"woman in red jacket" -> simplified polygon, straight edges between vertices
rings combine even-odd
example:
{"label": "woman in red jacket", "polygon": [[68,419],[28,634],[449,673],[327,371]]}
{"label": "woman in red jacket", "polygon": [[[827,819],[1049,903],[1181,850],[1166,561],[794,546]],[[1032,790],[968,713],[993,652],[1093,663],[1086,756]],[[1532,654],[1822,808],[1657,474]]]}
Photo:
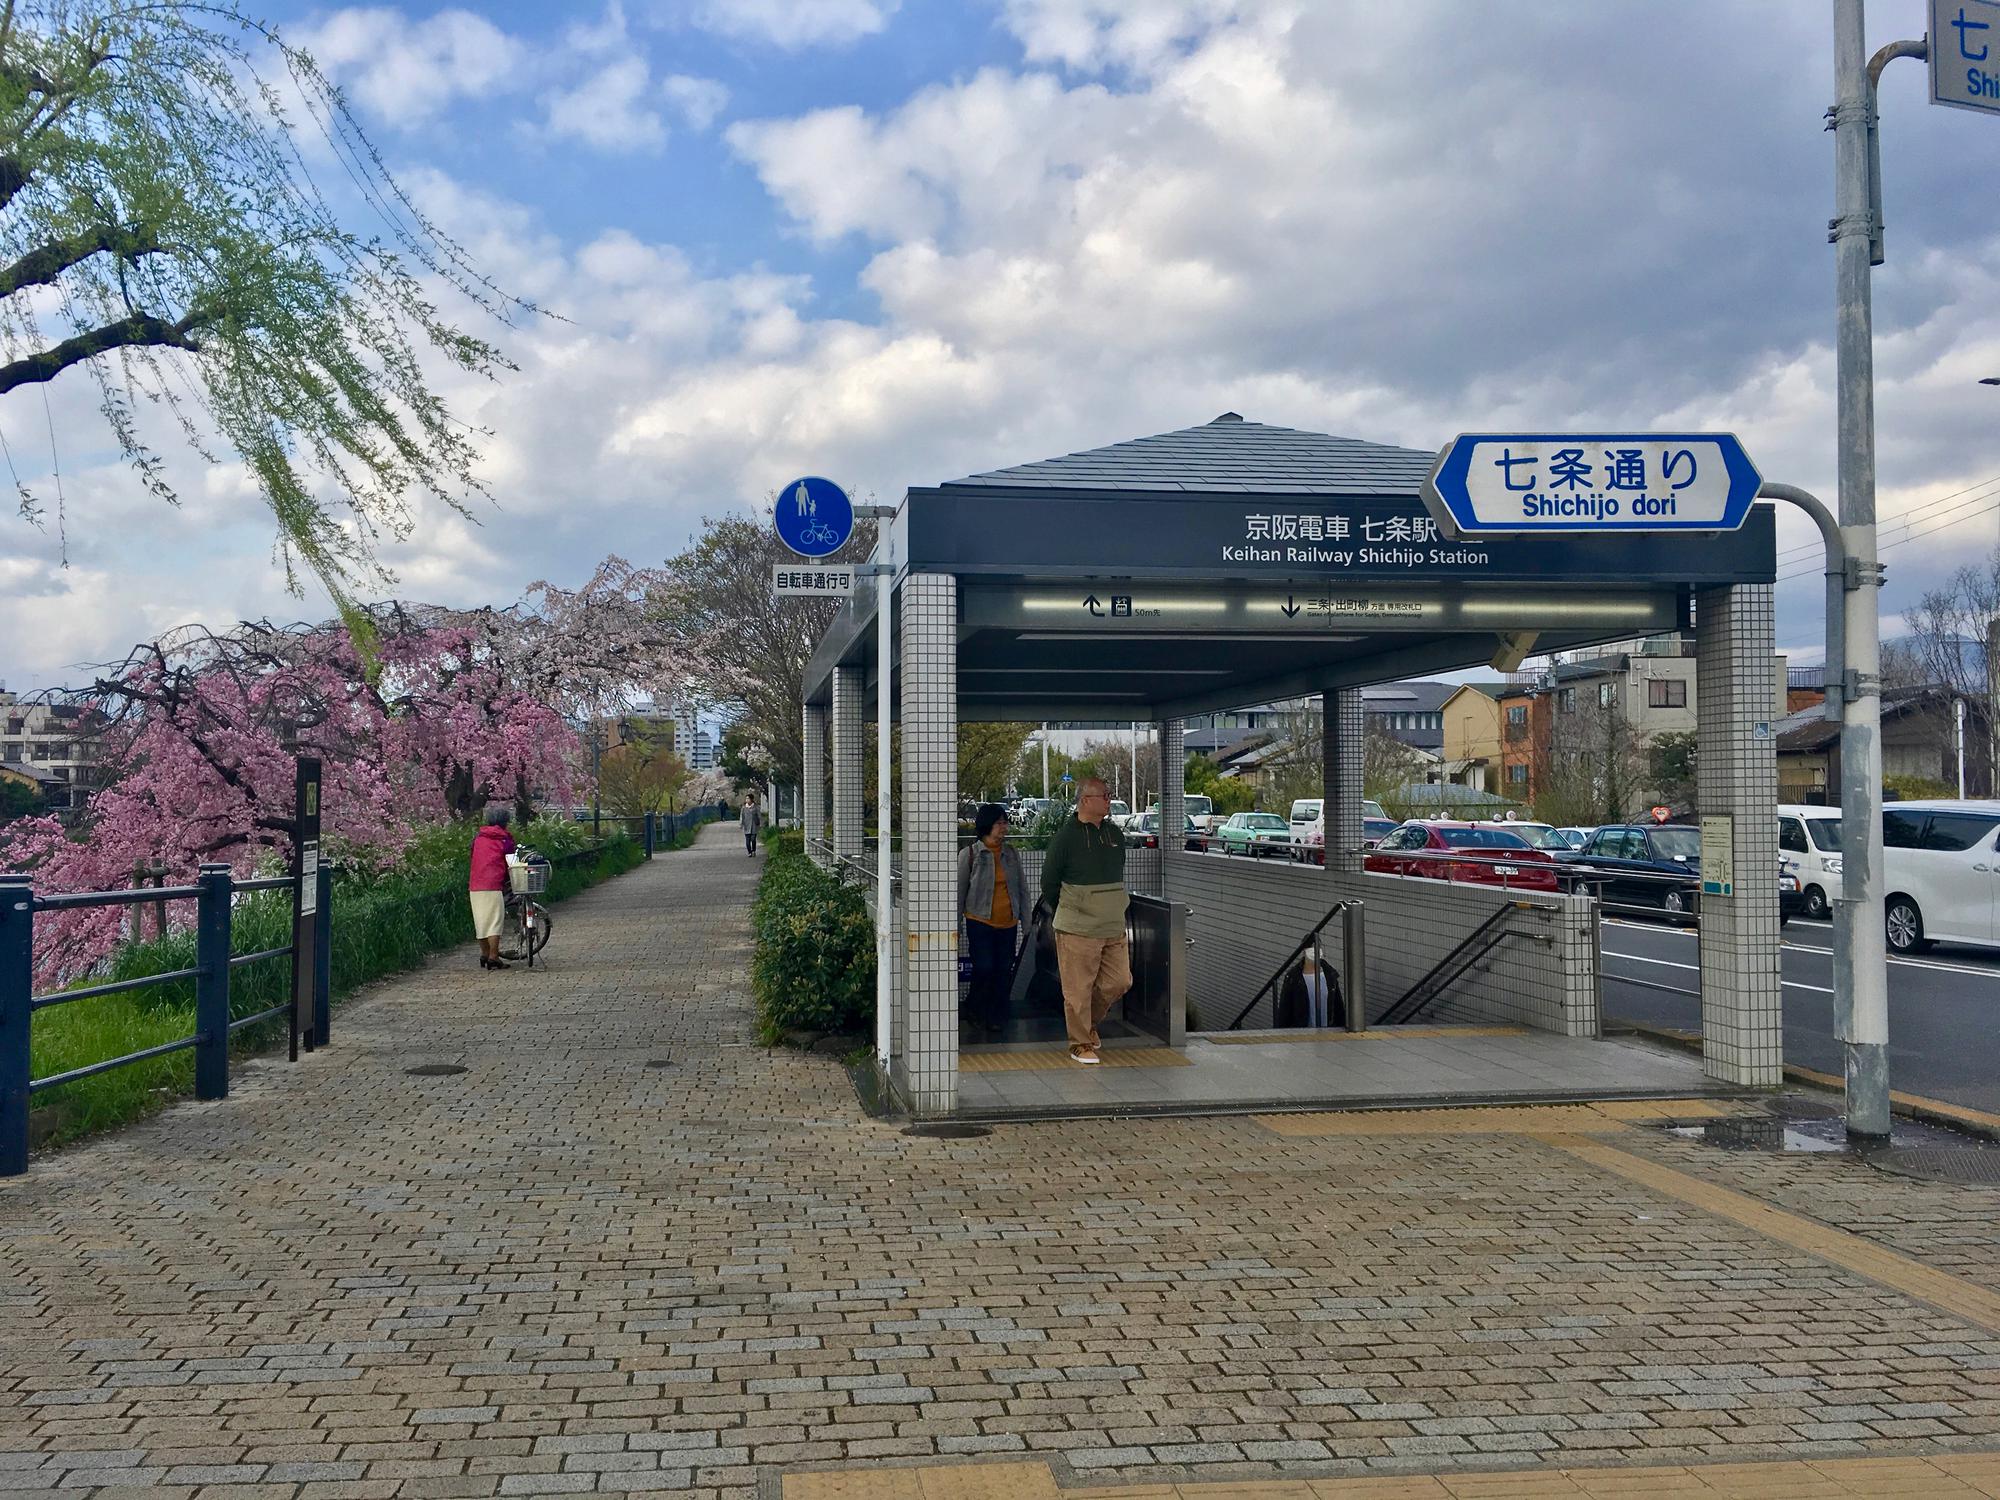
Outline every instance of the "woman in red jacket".
{"label": "woman in red jacket", "polygon": [[510,809],[503,805],[490,808],[473,840],[470,863],[469,897],[476,935],[480,942],[482,968],[505,969],[511,967],[498,956],[505,906],[505,892],[509,879],[507,857],[517,846],[507,828],[511,817]]}

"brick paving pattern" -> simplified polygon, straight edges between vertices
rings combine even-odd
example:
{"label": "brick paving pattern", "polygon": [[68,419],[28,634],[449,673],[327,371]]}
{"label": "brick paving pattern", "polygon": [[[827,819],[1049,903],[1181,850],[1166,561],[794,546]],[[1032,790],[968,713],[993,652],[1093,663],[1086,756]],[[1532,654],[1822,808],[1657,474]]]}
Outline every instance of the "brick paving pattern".
{"label": "brick paving pattern", "polygon": [[[1516,1465],[1656,1464],[1659,1479],[1721,1460],[1924,1456],[2000,1445],[2000,1330],[1522,1133],[1281,1135],[1252,1119],[1093,1121],[1001,1128],[983,1140],[923,1140],[862,1117],[836,1063],[754,1047],[745,980],[753,864],[729,828],[567,904],[547,970],[482,975],[468,950],[349,1004],[324,1055],[247,1069],[230,1101],[177,1107],[114,1138],[48,1158],[0,1191],[0,1493],[325,1497],[519,1495],[658,1490],[738,1500],[844,1465],[862,1494],[890,1496],[912,1466],[1013,1456],[1083,1487],[1425,1471],[1465,1481]],[[1866,1211],[1876,1241],[1988,1286],[2000,1229],[1993,1192],[1909,1184],[1832,1157],[1758,1169],[1608,1118],[1597,1140],[1806,1215]],[[404,1068],[458,1062],[465,1074],[416,1079]]]}

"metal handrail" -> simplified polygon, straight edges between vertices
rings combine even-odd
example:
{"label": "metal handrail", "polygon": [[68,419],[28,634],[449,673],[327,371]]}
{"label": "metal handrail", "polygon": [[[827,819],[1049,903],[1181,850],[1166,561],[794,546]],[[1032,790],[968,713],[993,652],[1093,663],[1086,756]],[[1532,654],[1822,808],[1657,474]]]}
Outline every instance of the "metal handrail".
{"label": "metal handrail", "polygon": [[198,978],[206,972],[203,966],[197,965],[176,970],[56,992],[31,997],[30,1003],[31,1009],[38,1010],[74,1001],[133,990],[185,978]]}
{"label": "metal handrail", "polygon": [[[1522,906],[1511,902],[1497,909],[1453,948],[1385,1010],[1378,1023],[1382,1025],[1397,1025],[1419,1011],[1436,996],[1430,995],[1418,1000],[1413,1000],[1450,966],[1476,944],[1482,944],[1477,953],[1470,953],[1450,977],[1455,978],[1505,937],[1512,935],[1511,931],[1492,933],[1494,928]],[[1444,980],[1437,987],[1442,990]]]}
{"label": "metal handrail", "polygon": [[129,905],[177,900],[198,899],[202,893],[200,886],[183,886],[132,890],[68,893],[33,896],[31,904],[35,911],[47,911]]}
{"label": "metal handrail", "polygon": [[1289,970],[1317,940],[1327,924],[1336,916],[1347,910],[1352,903],[1344,899],[1335,903],[1307,933],[1283,961],[1271,977],[1251,998],[1225,1029],[1236,1030],[1267,992],[1271,992]]}

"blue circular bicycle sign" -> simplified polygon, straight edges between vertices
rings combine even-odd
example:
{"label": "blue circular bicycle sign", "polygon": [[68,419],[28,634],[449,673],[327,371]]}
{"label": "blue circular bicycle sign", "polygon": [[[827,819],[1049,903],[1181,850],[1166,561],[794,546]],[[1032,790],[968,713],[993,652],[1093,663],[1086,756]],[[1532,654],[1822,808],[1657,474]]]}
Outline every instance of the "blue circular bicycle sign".
{"label": "blue circular bicycle sign", "polygon": [[775,528],[781,541],[797,555],[822,559],[839,549],[851,536],[854,525],[853,507],[848,495],[836,484],[822,477],[807,476],[788,483],[778,494],[774,514]]}

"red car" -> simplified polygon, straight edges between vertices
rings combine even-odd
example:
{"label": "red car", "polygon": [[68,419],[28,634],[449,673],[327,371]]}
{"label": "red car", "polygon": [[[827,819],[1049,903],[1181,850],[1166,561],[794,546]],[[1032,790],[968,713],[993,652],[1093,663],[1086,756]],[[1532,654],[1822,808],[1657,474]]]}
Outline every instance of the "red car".
{"label": "red car", "polygon": [[1500,886],[1510,889],[1553,892],[1559,890],[1558,863],[1548,852],[1531,847],[1520,835],[1493,825],[1451,821],[1409,821],[1382,839],[1366,856],[1364,867],[1369,872]]}

